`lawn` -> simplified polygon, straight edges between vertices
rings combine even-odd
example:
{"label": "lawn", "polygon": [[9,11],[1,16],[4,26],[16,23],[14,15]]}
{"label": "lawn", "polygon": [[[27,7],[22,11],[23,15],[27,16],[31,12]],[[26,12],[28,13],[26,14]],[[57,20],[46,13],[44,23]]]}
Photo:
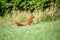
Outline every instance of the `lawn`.
{"label": "lawn", "polygon": [[49,22],[41,22],[38,24],[33,24],[29,26],[23,26],[19,27],[15,25],[14,25],[10,24],[12,25],[7,25],[3,27],[4,26],[0,25],[0,40],[60,40],[60,21],[53,21]]}
{"label": "lawn", "polygon": [[[24,5],[25,3],[22,3],[22,4],[19,2],[19,4],[18,4],[18,1],[15,0],[15,1],[14,0],[12,1],[10,0],[11,2],[9,2],[5,0],[4,1],[2,0],[2,2],[0,4],[3,4],[0,6],[0,13],[3,13],[4,14],[4,16],[0,16],[0,40],[60,40],[60,9],[57,4],[60,4],[56,2],[54,6],[54,2],[51,1],[51,3],[49,1],[47,2],[47,0],[46,1],[47,3],[48,3],[48,6],[46,5],[45,6],[48,7],[45,11],[43,11],[44,10],[44,6],[43,6],[45,3],[44,2],[45,0],[44,1],[41,1],[44,4],[42,6],[40,5],[40,3],[37,2],[38,4],[35,3],[35,0],[30,2],[30,0],[28,0],[28,1],[26,0],[27,2],[26,4],[28,3],[28,5]],[[26,21],[28,20],[31,15],[34,15],[34,19],[33,19],[33,22],[31,23],[31,25],[28,26],[20,26],[18,27],[17,25],[14,24],[14,20],[17,20],[19,22],[23,24],[26,24]],[[35,4],[32,5],[32,7],[35,10],[32,12],[30,11],[31,10],[31,7],[30,8],[28,7],[31,3],[35,3]],[[13,6],[11,7],[12,8],[11,13],[8,13],[8,11],[10,10],[10,6]],[[28,8],[28,10],[23,10],[24,9]],[[13,5],[9,5],[9,4],[13,3]],[[41,8],[39,8],[39,5],[41,6]],[[34,5],[36,4],[36,6],[33,6]],[[21,5],[19,5],[20,3]],[[51,6],[49,7],[49,5]],[[21,6],[21,8],[19,8]],[[18,7],[17,9],[16,7]],[[41,9],[43,9],[42,11]],[[6,9],[9,9],[9,10]],[[55,7],[55,6],[57,6]],[[25,7],[27,7],[25,8]],[[21,9],[22,8],[22,10]],[[20,0],[19,1],[20,1]],[[6,2],[5,1],[6,1]],[[24,1],[23,2],[24,2]],[[8,3],[7,2],[8,2]],[[29,3],[28,3],[29,2]],[[5,3],[5,4],[4,3]],[[7,3],[7,4],[6,3]],[[16,3],[17,3],[17,4]],[[56,4],[57,3],[57,4]],[[16,4],[16,5],[15,4]],[[51,5],[50,4],[51,4]],[[19,6],[18,6],[19,5]],[[16,6],[16,7],[15,7]],[[42,6],[43,6],[43,7]],[[35,7],[36,7],[36,8]],[[38,7],[38,8],[37,7]],[[3,8],[3,9],[2,9]],[[4,11],[5,10],[5,11]]]}
{"label": "lawn", "polygon": [[[53,14],[50,14],[50,13],[54,13],[55,11],[54,12],[52,11],[52,12],[50,12],[49,13],[47,12],[47,17],[44,12],[44,14],[42,12],[39,11],[40,12],[34,13],[35,18],[34,19],[33,23],[32,22],[30,26],[19,26],[19,27],[14,24],[14,20],[17,19],[20,23],[24,23],[25,24],[30,15],[29,13],[26,14],[26,12],[25,11],[21,13],[20,11],[20,14],[17,14],[18,15],[14,14],[11,17],[10,15],[7,15],[8,16],[2,17],[0,18],[0,40],[60,40],[60,20],[59,21],[60,17],[59,17],[60,15],[59,14],[60,14],[60,11],[59,14],[58,14],[59,16],[56,15],[54,16],[54,15],[53,16],[48,16]],[[23,13],[25,14],[23,15]],[[56,17],[57,16],[57,17]],[[56,20],[57,19],[57,20]],[[41,21],[42,20],[42,21]]]}

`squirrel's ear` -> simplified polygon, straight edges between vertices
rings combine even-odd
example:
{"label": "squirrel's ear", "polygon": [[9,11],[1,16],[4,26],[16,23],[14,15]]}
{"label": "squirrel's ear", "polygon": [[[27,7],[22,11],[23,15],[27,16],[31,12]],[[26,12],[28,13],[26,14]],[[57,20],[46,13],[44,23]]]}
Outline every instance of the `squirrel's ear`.
{"label": "squirrel's ear", "polygon": [[32,15],[30,16],[34,18],[34,15]]}

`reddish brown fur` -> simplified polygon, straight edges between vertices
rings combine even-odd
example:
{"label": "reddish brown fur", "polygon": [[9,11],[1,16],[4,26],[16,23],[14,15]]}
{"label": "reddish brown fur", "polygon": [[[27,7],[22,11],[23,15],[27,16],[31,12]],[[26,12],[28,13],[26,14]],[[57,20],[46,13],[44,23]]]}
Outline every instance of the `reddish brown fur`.
{"label": "reddish brown fur", "polygon": [[[33,21],[34,16],[32,14],[26,23],[26,25],[27,26],[28,25],[30,25]],[[18,20],[14,20],[15,24],[18,26],[25,26],[17,21]]]}
{"label": "reddish brown fur", "polygon": [[32,14],[28,20],[27,19],[26,25],[30,25],[33,21],[34,16]]}
{"label": "reddish brown fur", "polygon": [[20,23],[16,20],[15,19],[15,24],[18,26],[24,26],[24,25]]}

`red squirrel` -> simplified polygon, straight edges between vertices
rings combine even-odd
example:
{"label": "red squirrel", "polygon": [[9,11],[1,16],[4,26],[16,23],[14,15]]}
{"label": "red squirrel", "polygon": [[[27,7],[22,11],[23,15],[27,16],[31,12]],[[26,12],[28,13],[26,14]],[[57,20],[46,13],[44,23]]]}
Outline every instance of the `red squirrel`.
{"label": "red squirrel", "polygon": [[18,26],[24,26],[31,25],[31,24],[33,21],[34,16],[32,14],[29,19],[27,21],[25,25],[20,23],[16,20],[14,20],[15,24]]}
{"label": "red squirrel", "polygon": [[32,14],[28,20],[27,19],[26,25],[31,25],[31,24],[33,21],[34,16]]}

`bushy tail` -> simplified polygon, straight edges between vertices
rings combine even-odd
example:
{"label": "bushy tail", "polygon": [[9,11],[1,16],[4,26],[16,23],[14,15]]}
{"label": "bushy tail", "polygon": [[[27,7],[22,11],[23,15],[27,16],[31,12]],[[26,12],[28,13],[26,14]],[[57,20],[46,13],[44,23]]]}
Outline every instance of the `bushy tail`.
{"label": "bushy tail", "polygon": [[26,26],[20,23],[16,20],[14,21],[17,26]]}

